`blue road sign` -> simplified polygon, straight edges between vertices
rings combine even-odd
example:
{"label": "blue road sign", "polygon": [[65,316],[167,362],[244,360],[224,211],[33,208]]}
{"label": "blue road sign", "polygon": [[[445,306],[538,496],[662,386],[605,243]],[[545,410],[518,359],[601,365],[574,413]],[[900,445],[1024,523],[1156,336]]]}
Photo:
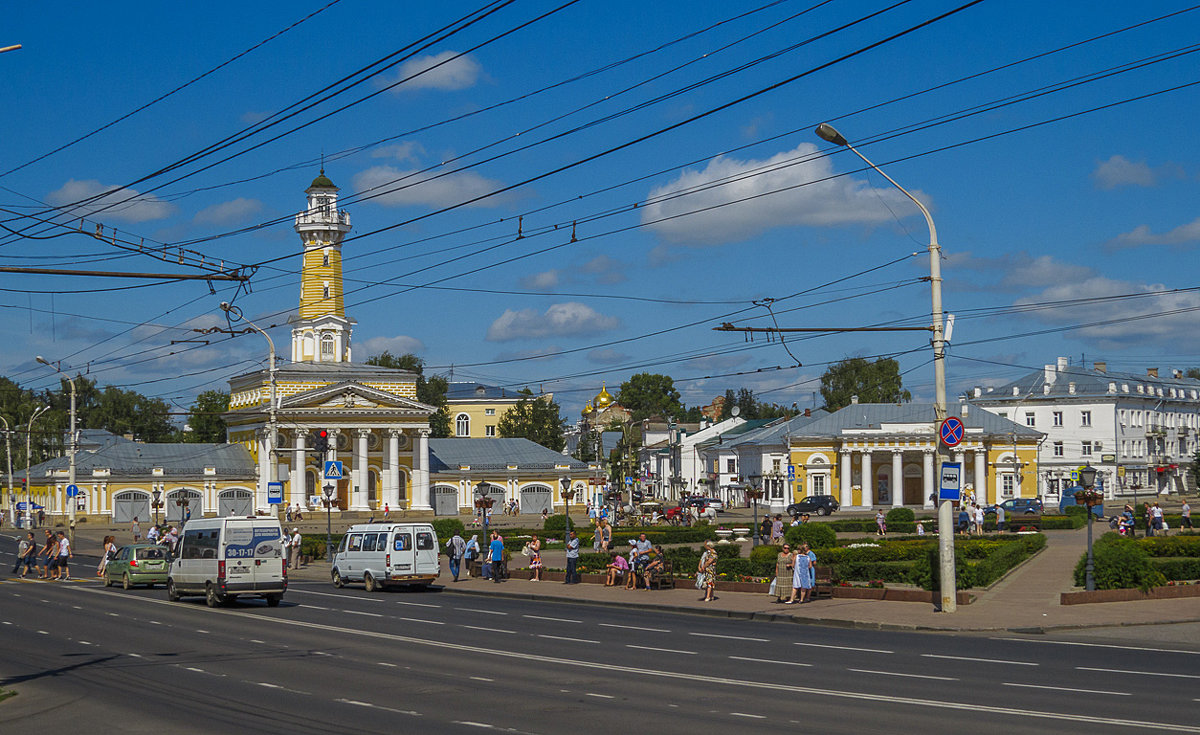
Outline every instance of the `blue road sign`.
{"label": "blue road sign", "polygon": [[324,477],[327,479],[344,479],[343,464],[341,461],[326,461],[324,468]]}
{"label": "blue road sign", "polygon": [[787,474],[789,480],[794,480],[796,473],[794,464],[789,464]]}
{"label": "blue road sign", "polygon": [[958,417],[950,416],[943,421],[940,426],[939,433],[941,440],[946,446],[951,447],[957,446],[963,439],[965,432],[965,428],[962,422]]}
{"label": "blue road sign", "polygon": [[71,484],[66,487],[66,498],[73,498],[79,496],[79,490],[78,486],[74,484]]}
{"label": "blue road sign", "polygon": [[268,504],[273,504],[277,505],[283,503],[283,482],[268,482],[267,496]]}
{"label": "blue road sign", "polygon": [[960,463],[942,463],[941,468],[939,490],[939,501],[949,500],[956,501],[960,500],[961,486],[961,474],[962,468]]}

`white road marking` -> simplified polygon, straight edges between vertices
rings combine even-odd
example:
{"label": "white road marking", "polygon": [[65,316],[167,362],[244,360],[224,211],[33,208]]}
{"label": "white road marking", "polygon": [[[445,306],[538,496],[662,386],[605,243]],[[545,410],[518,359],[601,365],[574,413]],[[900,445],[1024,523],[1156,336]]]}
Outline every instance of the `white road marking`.
{"label": "white road marking", "polygon": [[441,608],[442,606],[437,604],[423,603],[401,601],[397,600],[393,600],[394,604],[402,605],[422,607],[429,608]]}
{"label": "white road marking", "polygon": [[1127,692],[1120,692],[1072,688],[1031,684],[1011,683],[1005,682],[1004,686],[1027,688],[1084,693],[1114,696],[1132,696]]}
{"label": "white road marking", "polygon": [[551,617],[525,614],[521,616],[524,618],[541,620],[568,623],[580,624],[584,621],[579,620]]}
{"label": "white road marking", "polygon": [[770,663],[806,667],[810,667],[814,664],[789,661],[771,660],[751,657],[733,656],[731,654],[730,659],[759,663]]}
{"label": "white road marking", "polygon": [[385,598],[377,597],[366,597],[343,593],[339,594],[296,589],[288,589],[289,594],[303,594],[338,598],[344,602],[348,599],[358,601],[362,601],[379,603],[386,602]]}
{"label": "white road marking", "polygon": [[159,621],[152,620],[151,619],[150,624],[158,625],[162,625],[163,624]]}
{"label": "white road marking", "polygon": [[895,652],[888,650],[861,648],[853,647],[811,643],[795,642],[794,645],[830,649],[845,650],[863,652],[887,654],[892,654]]}
{"label": "white road marking", "polygon": [[950,677],[893,672],[873,670],[869,670],[850,668],[849,671],[860,673],[894,676],[925,679],[943,681],[955,681],[959,679],[954,677]]}
{"label": "white road marking", "polygon": [[732,640],[736,640],[756,642],[769,642],[769,639],[719,634],[713,634],[694,632],[689,632],[689,635],[693,636],[713,638]]}
{"label": "white road marking", "polygon": [[199,634],[209,634],[209,631],[205,630],[197,629],[195,632]]}
{"label": "white road marking", "polygon": [[598,625],[602,627],[607,627],[625,630],[634,630],[640,632],[647,632],[670,633],[671,631],[667,629],[651,628],[621,624],[598,623]]}
{"label": "white road marking", "polygon": [[95,645],[90,642],[82,640],[78,641],[81,645],[86,645],[88,646]]}
{"label": "white road marking", "polygon": [[1165,677],[1179,678],[1200,679],[1200,675],[1171,673],[1140,671],[1116,669],[1088,667],[1074,667],[1078,670],[1138,675],[1156,676]]}
{"label": "white road marking", "polygon": [[131,657],[137,658],[141,658],[143,657],[139,654],[133,653],[129,653],[131,654],[127,654]]}
{"label": "white road marking", "polygon": [[121,617],[116,613],[114,613],[110,612],[106,614],[109,616],[116,617]]}
{"label": "white road marking", "polygon": [[495,729],[494,725],[486,723],[482,723],[471,721],[455,721],[451,724],[455,724],[486,729]]}
{"label": "white road marking", "polygon": [[691,651],[663,648],[626,644],[626,647],[636,649],[680,654],[691,655],[697,655],[697,652]]}
{"label": "white road marking", "polygon": [[299,606],[304,608],[325,611],[327,611],[331,608],[320,606],[310,605],[305,604]]}
{"label": "white road marking", "polygon": [[273,683],[265,682],[256,682],[260,686],[276,689],[282,689],[283,687]]}
{"label": "white road marking", "polygon": [[508,614],[507,612],[470,608],[460,608],[456,607],[455,610],[471,612],[494,615],[504,616]]}
{"label": "white road marking", "polygon": [[406,621],[439,625],[444,625],[445,623],[441,621],[437,621],[422,619],[418,619],[406,617],[400,617],[397,619]]}
{"label": "white road marking", "polygon": [[598,644],[601,642],[594,640],[550,635],[540,634],[536,637],[547,639],[560,640],[573,642],[594,644]]}
{"label": "white road marking", "polygon": [[48,635],[50,634],[46,631],[42,630],[38,630],[37,633],[40,634],[44,635]]}
{"label": "white road marking", "polygon": [[354,614],[362,616],[367,616],[380,618],[384,616],[381,614],[362,611],[350,610],[340,610],[339,612],[350,614]]}
{"label": "white road marking", "polygon": [[1194,655],[1200,655],[1200,650],[1163,649],[1151,647],[1143,647],[1068,641],[1042,640],[1012,637],[996,637],[991,640],[996,640],[1058,645],[1092,647],[1138,651],[1145,651],[1163,653],[1174,653]]}
{"label": "white road marking", "polygon": [[377,662],[379,666],[392,667],[398,667],[398,665],[394,663],[386,662]]}
{"label": "white road marking", "polygon": [[81,610],[83,609],[82,607],[77,605],[73,605],[72,608],[77,610]]}
{"label": "white road marking", "polygon": [[186,667],[185,666],[186,670],[199,673],[208,673],[202,669],[193,667]]}
{"label": "white road marking", "polygon": [[1040,663],[1004,660],[947,655],[929,654],[921,654],[923,657],[941,659],[991,663],[1028,666],[1039,666]]}
{"label": "white road marking", "polygon": [[496,681],[492,678],[477,676],[471,676],[470,679],[473,680],[487,682],[493,682]]}
{"label": "white road marking", "polygon": [[260,644],[267,645],[264,641],[256,639],[249,639],[249,642],[256,644]]}
{"label": "white road marking", "polygon": [[[286,618],[265,618],[260,615],[232,610],[217,610],[199,606],[181,607],[175,603],[148,597],[133,597],[141,603],[169,606],[175,610],[198,615],[220,615],[223,619],[238,617],[258,625],[267,624],[276,630],[283,625],[323,634],[374,639],[513,660],[528,664],[532,662],[663,680],[673,680],[695,685],[723,686],[732,689],[755,689],[779,693],[788,697],[809,696],[819,701],[840,700],[882,703],[932,710],[947,710],[966,713],[976,719],[982,714],[999,715],[1021,719],[1071,722],[1137,729],[1200,734],[1200,726],[1166,722],[1136,720],[1097,715],[1067,713],[937,699],[925,699],[879,693],[847,691],[811,686],[798,686],[790,682],[759,681],[710,675],[691,671],[673,671],[621,665],[606,661],[594,661],[537,654],[526,651],[513,651],[384,632],[330,627],[326,624]],[[82,594],[112,595],[97,587],[80,586],[68,588]]]}
{"label": "white road marking", "polygon": [[10,621],[0,621],[0,624],[7,625],[12,625],[12,622]]}
{"label": "white road marking", "polygon": [[476,630],[508,634],[515,634],[515,631],[485,627],[460,624],[460,627]]}
{"label": "white road marking", "polygon": [[736,712],[730,712],[729,714],[732,716],[747,718],[760,719],[766,719],[766,717],[762,715]]}
{"label": "white road marking", "polygon": [[587,692],[589,693],[585,693],[585,696],[595,697],[596,698],[611,699],[615,699],[616,696],[596,693]]}

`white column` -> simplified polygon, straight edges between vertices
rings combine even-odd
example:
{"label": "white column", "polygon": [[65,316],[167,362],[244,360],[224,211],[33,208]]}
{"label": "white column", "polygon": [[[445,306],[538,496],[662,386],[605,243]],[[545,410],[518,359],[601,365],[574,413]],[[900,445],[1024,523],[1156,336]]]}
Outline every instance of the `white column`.
{"label": "white column", "polygon": [[934,496],[937,491],[935,482],[934,465],[934,452],[931,448],[922,450],[923,458],[923,508],[932,510],[935,506]]}
{"label": "white column", "polygon": [[270,478],[270,460],[267,433],[265,429],[257,432],[258,475],[255,496],[255,505],[256,509],[270,512],[271,508],[267,501],[267,484]]}
{"label": "white column", "polygon": [[840,500],[841,507],[848,508],[853,505],[852,492],[852,452],[844,449],[840,453],[840,468],[839,472]]}
{"label": "white column", "polygon": [[399,440],[402,430],[394,429],[388,431],[387,470],[387,489],[388,497],[391,507],[401,509],[401,504],[399,494],[400,470],[399,453]]}
{"label": "white column", "polygon": [[862,507],[870,508],[874,505],[873,486],[873,473],[871,452],[869,448],[862,452]]}
{"label": "white column", "polygon": [[[982,505],[988,504],[987,468],[986,453],[984,449],[980,448],[975,450],[974,459],[974,480],[977,502]],[[995,501],[999,502],[999,492],[997,487]]]}
{"label": "white column", "polygon": [[299,503],[302,508],[307,508],[306,485],[306,445],[307,431],[300,429],[295,432],[295,444],[292,465],[289,475],[290,479],[288,499],[289,503]]}
{"label": "white column", "polygon": [[892,457],[891,478],[891,503],[893,507],[899,507],[903,505],[903,451],[899,449],[893,449]]}
{"label": "white column", "polygon": [[428,447],[429,429],[420,429],[416,438],[417,440],[413,452],[412,493],[412,501],[410,507],[417,510],[431,510],[429,499]]}
{"label": "white column", "polygon": [[953,453],[953,458],[954,462],[960,465],[960,477],[962,477],[962,496],[965,502],[966,492],[966,477],[965,456],[963,451],[960,450]]}
{"label": "white column", "polygon": [[352,493],[351,510],[358,511],[371,511],[367,501],[368,464],[367,447],[369,431],[361,428],[355,435],[356,441],[354,465],[352,475]]}

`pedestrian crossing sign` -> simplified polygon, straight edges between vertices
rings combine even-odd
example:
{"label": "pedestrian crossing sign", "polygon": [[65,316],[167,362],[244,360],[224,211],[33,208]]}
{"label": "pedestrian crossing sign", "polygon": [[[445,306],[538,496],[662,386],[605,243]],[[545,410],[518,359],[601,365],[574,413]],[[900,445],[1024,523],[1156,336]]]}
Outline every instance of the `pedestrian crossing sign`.
{"label": "pedestrian crossing sign", "polygon": [[326,479],[344,479],[343,464],[341,461],[326,461],[324,468],[324,475]]}

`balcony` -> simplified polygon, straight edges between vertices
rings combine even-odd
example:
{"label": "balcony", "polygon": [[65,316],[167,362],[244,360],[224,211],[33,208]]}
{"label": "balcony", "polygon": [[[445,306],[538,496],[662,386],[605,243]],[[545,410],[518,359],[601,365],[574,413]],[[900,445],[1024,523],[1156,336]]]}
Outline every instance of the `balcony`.
{"label": "balcony", "polygon": [[307,225],[341,226],[350,227],[350,217],[347,211],[339,211],[332,213],[323,212],[319,210],[313,210],[300,213],[295,218],[295,222],[296,226]]}

